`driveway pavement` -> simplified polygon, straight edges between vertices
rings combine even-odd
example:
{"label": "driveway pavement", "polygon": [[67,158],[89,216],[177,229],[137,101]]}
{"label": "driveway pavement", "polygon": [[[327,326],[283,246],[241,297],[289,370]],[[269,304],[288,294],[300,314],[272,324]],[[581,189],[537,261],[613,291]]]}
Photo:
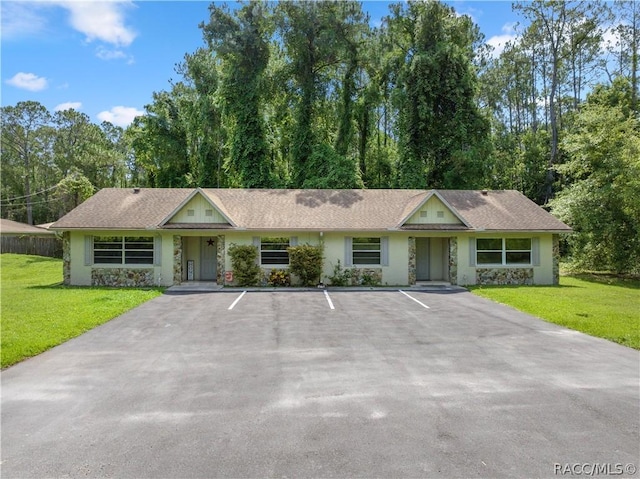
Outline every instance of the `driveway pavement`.
{"label": "driveway pavement", "polygon": [[52,350],[2,372],[2,478],[53,477],[182,478],[207,477],[576,477],[594,471],[625,477],[639,465],[640,354],[636,351],[549,324],[465,292],[435,293],[414,291],[318,292],[240,292],[161,296],[122,316]]}

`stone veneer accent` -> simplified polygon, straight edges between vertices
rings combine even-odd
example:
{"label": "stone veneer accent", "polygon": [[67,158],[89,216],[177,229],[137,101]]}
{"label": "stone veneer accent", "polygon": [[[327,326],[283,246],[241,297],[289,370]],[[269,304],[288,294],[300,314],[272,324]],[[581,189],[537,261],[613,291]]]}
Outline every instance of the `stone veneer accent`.
{"label": "stone veneer accent", "polygon": [[408,254],[409,258],[408,263],[408,285],[416,285],[416,241],[415,237],[408,237]]}
{"label": "stone veneer accent", "polygon": [[91,285],[96,286],[127,287],[149,287],[154,286],[154,268],[95,268],[91,270]]}
{"label": "stone veneer accent", "polygon": [[182,237],[179,235],[174,235],[173,238],[173,284],[180,284],[182,281],[182,252],[183,254]]}
{"label": "stone veneer accent", "polygon": [[71,285],[71,276],[70,239],[70,232],[66,231],[67,232],[63,232],[62,238],[63,254],[62,258],[63,260],[63,285]]}
{"label": "stone veneer accent", "polygon": [[458,248],[457,237],[449,237],[449,282],[453,285],[457,285],[457,280]]}
{"label": "stone veneer accent", "polygon": [[217,283],[220,285],[224,284],[225,264],[225,235],[219,235],[216,240],[217,256]]}
{"label": "stone veneer accent", "polygon": [[552,237],[552,272],[553,276],[552,280],[554,285],[558,285],[560,277],[560,254],[559,235],[555,233]]}
{"label": "stone veneer accent", "polygon": [[352,275],[350,279],[350,286],[359,286],[363,285],[363,276],[367,275],[371,277],[374,284],[381,285],[383,273],[382,268],[367,268],[353,267],[349,269],[352,271]]}
{"label": "stone veneer accent", "polygon": [[534,273],[533,268],[476,268],[476,284],[481,285],[532,285],[533,283]]}

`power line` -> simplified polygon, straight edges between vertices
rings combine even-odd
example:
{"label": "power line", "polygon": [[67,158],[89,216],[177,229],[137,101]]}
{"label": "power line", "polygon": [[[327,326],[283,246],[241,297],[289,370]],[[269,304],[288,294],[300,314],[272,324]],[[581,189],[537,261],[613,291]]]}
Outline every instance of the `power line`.
{"label": "power line", "polygon": [[44,190],[39,191],[34,193],[32,193],[29,195],[22,196],[10,198],[0,200],[3,203],[12,201],[20,199],[28,198],[34,196],[40,195],[41,194],[52,190],[58,187],[59,185],[57,185],[57,184],[53,186]]}

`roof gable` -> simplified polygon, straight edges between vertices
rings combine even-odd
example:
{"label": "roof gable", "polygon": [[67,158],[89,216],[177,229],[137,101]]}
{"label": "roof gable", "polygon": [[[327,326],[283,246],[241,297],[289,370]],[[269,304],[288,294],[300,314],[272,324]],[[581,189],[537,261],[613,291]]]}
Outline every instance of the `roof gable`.
{"label": "roof gable", "polygon": [[204,193],[203,189],[197,188],[174,209],[164,220],[160,222],[159,226],[164,226],[170,224],[180,224],[185,225],[192,224],[195,226],[199,224],[215,224],[237,226],[214,202],[211,197]]}
{"label": "roof gable", "polygon": [[438,225],[436,226],[446,225],[469,226],[467,222],[436,190],[429,192],[429,193],[409,214],[402,219],[400,226],[411,225]]}

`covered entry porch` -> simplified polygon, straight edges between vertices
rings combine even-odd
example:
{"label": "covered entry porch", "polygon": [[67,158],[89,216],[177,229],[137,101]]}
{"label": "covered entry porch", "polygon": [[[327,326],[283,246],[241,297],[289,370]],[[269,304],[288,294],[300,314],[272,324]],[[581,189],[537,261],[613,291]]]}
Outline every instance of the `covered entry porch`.
{"label": "covered entry porch", "polygon": [[456,284],[457,265],[457,239],[453,237],[431,236],[409,237],[409,284],[427,283]]}
{"label": "covered entry porch", "polygon": [[209,233],[192,233],[183,235],[174,235],[174,284],[193,283],[214,283],[223,284],[225,266],[224,262],[225,250],[225,240],[224,235],[217,235]]}

